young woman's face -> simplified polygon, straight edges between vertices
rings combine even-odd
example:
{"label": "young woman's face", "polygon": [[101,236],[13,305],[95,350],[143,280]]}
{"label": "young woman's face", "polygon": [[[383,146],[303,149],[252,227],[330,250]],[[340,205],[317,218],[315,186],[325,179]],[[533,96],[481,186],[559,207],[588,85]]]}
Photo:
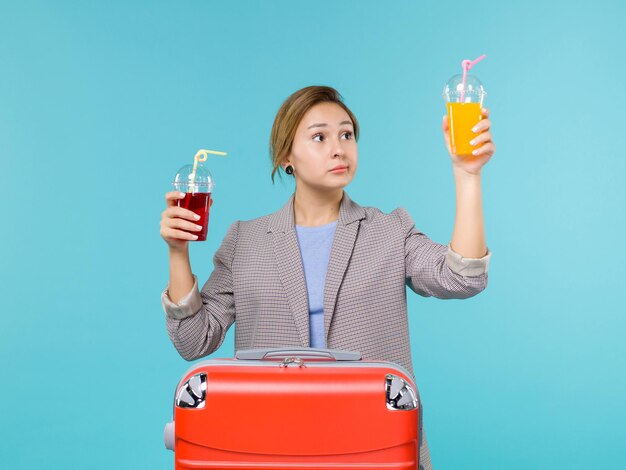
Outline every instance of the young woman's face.
{"label": "young woman's face", "polygon": [[[355,175],[357,167],[358,157],[357,144],[354,138],[354,131],[353,124],[348,114],[338,104],[325,102],[317,104],[308,110],[302,119],[297,129],[288,161],[282,165],[284,169],[289,163],[293,166],[297,185],[306,185],[317,190],[342,188],[349,184]],[[344,167],[344,170],[332,171],[335,167]]]}

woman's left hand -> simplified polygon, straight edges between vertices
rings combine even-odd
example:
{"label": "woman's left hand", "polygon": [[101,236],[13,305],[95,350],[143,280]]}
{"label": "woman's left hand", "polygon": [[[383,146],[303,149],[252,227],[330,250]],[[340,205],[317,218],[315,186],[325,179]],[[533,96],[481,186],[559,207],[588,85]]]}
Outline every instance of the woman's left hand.
{"label": "woman's left hand", "polygon": [[448,116],[444,115],[442,126],[445,144],[455,167],[463,170],[471,174],[479,174],[482,168],[494,154],[496,149],[495,145],[492,140],[492,135],[490,131],[491,125],[491,121],[488,119],[489,111],[486,107],[481,109],[482,118],[475,127],[476,136],[471,143],[475,146],[474,155],[459,156],[453,153],[450,146],[449,127]]}

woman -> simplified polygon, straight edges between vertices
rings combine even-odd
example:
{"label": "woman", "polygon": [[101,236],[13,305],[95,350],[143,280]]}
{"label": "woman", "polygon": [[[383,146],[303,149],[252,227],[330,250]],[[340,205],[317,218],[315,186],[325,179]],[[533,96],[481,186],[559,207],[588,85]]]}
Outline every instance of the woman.
{"label": "woman", "polygon": [[[295,178],[296,190],[280,211],[249,221],[238,221],[232,224],[214,258],[214,270],[199,293],[197,279],[191,272],[187,245],[196,227],[193,213],[175,205],[181,194],[174,192],[166,194],[167,208],[162,214],[161,234],[170,248],[170,281],[162,296],[169,336],[182,357],[191,360],[206,356],[219,348],[229,327],[235,322],[235,350],[289,346],[319,347],[360,351],[364,358],[391,361],[406,367],[413,375],[406,304],[406,284],[419,295],[443,298],[468,298],[486,288],[488,262],[491,255],[486,247],[482,212],[480,170],[495,152],[487,110],[483,110],[483,118],[476,127],[477,156],[461,158],[451,153],[446,116],[442,124],[444,139],[452,160],[457,194],[457,206],[453,236],[448,246],[435,243],[416,229],[410,215],[401,207],[387,215],[376,208],[359,206],[343,190],[355,176],[358,162],[357,143],[359,128],[356,118],[332,87],[311,86],[297,91],[286,100],[278,111],[271,133],[270,148],[273,164],[272,180],[279,167]],[[424,469],[432,468],[424,434],[419,458]]]}

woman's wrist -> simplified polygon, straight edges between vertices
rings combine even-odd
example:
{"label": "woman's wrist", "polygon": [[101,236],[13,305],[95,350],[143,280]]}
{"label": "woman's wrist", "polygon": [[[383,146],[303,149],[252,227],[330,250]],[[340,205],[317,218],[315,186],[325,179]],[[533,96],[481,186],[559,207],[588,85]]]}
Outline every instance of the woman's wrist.
{"label": "woman's wrist", "polygon": [[460,166],[453,164],[453,172],[455,180],[470,181],[480,181],[481,177],[481,169],[478,169],[476,173],[469,172]]}
{"label": "woman's wrist", "polygon": [[175,258],[189,258],[189,252],[188,245],[187,245],[183,248],[177,248],[169,246],[168,251],[170,258],[174,257]]}

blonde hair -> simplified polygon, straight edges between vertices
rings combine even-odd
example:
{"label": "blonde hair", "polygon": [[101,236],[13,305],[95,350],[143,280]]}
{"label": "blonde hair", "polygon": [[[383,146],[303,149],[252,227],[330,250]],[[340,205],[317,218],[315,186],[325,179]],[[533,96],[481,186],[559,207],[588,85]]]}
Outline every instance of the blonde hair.
{"label": "blonde hair", "polygon": [[343,103],[342,98],[338,91],[331,87],[325,86],[310,86],[301,89],[289,96],[283,103],[277,113],[272,127],[269,147],[273,168],[271,175],[274,184],[274,176],[290,153],[297,128],[306,112],[316,104],[326,102],[335,103],[344,109],[352,121],[354,128],[354,137],[358,142],[359,126],[356,118],[350,109]]}

